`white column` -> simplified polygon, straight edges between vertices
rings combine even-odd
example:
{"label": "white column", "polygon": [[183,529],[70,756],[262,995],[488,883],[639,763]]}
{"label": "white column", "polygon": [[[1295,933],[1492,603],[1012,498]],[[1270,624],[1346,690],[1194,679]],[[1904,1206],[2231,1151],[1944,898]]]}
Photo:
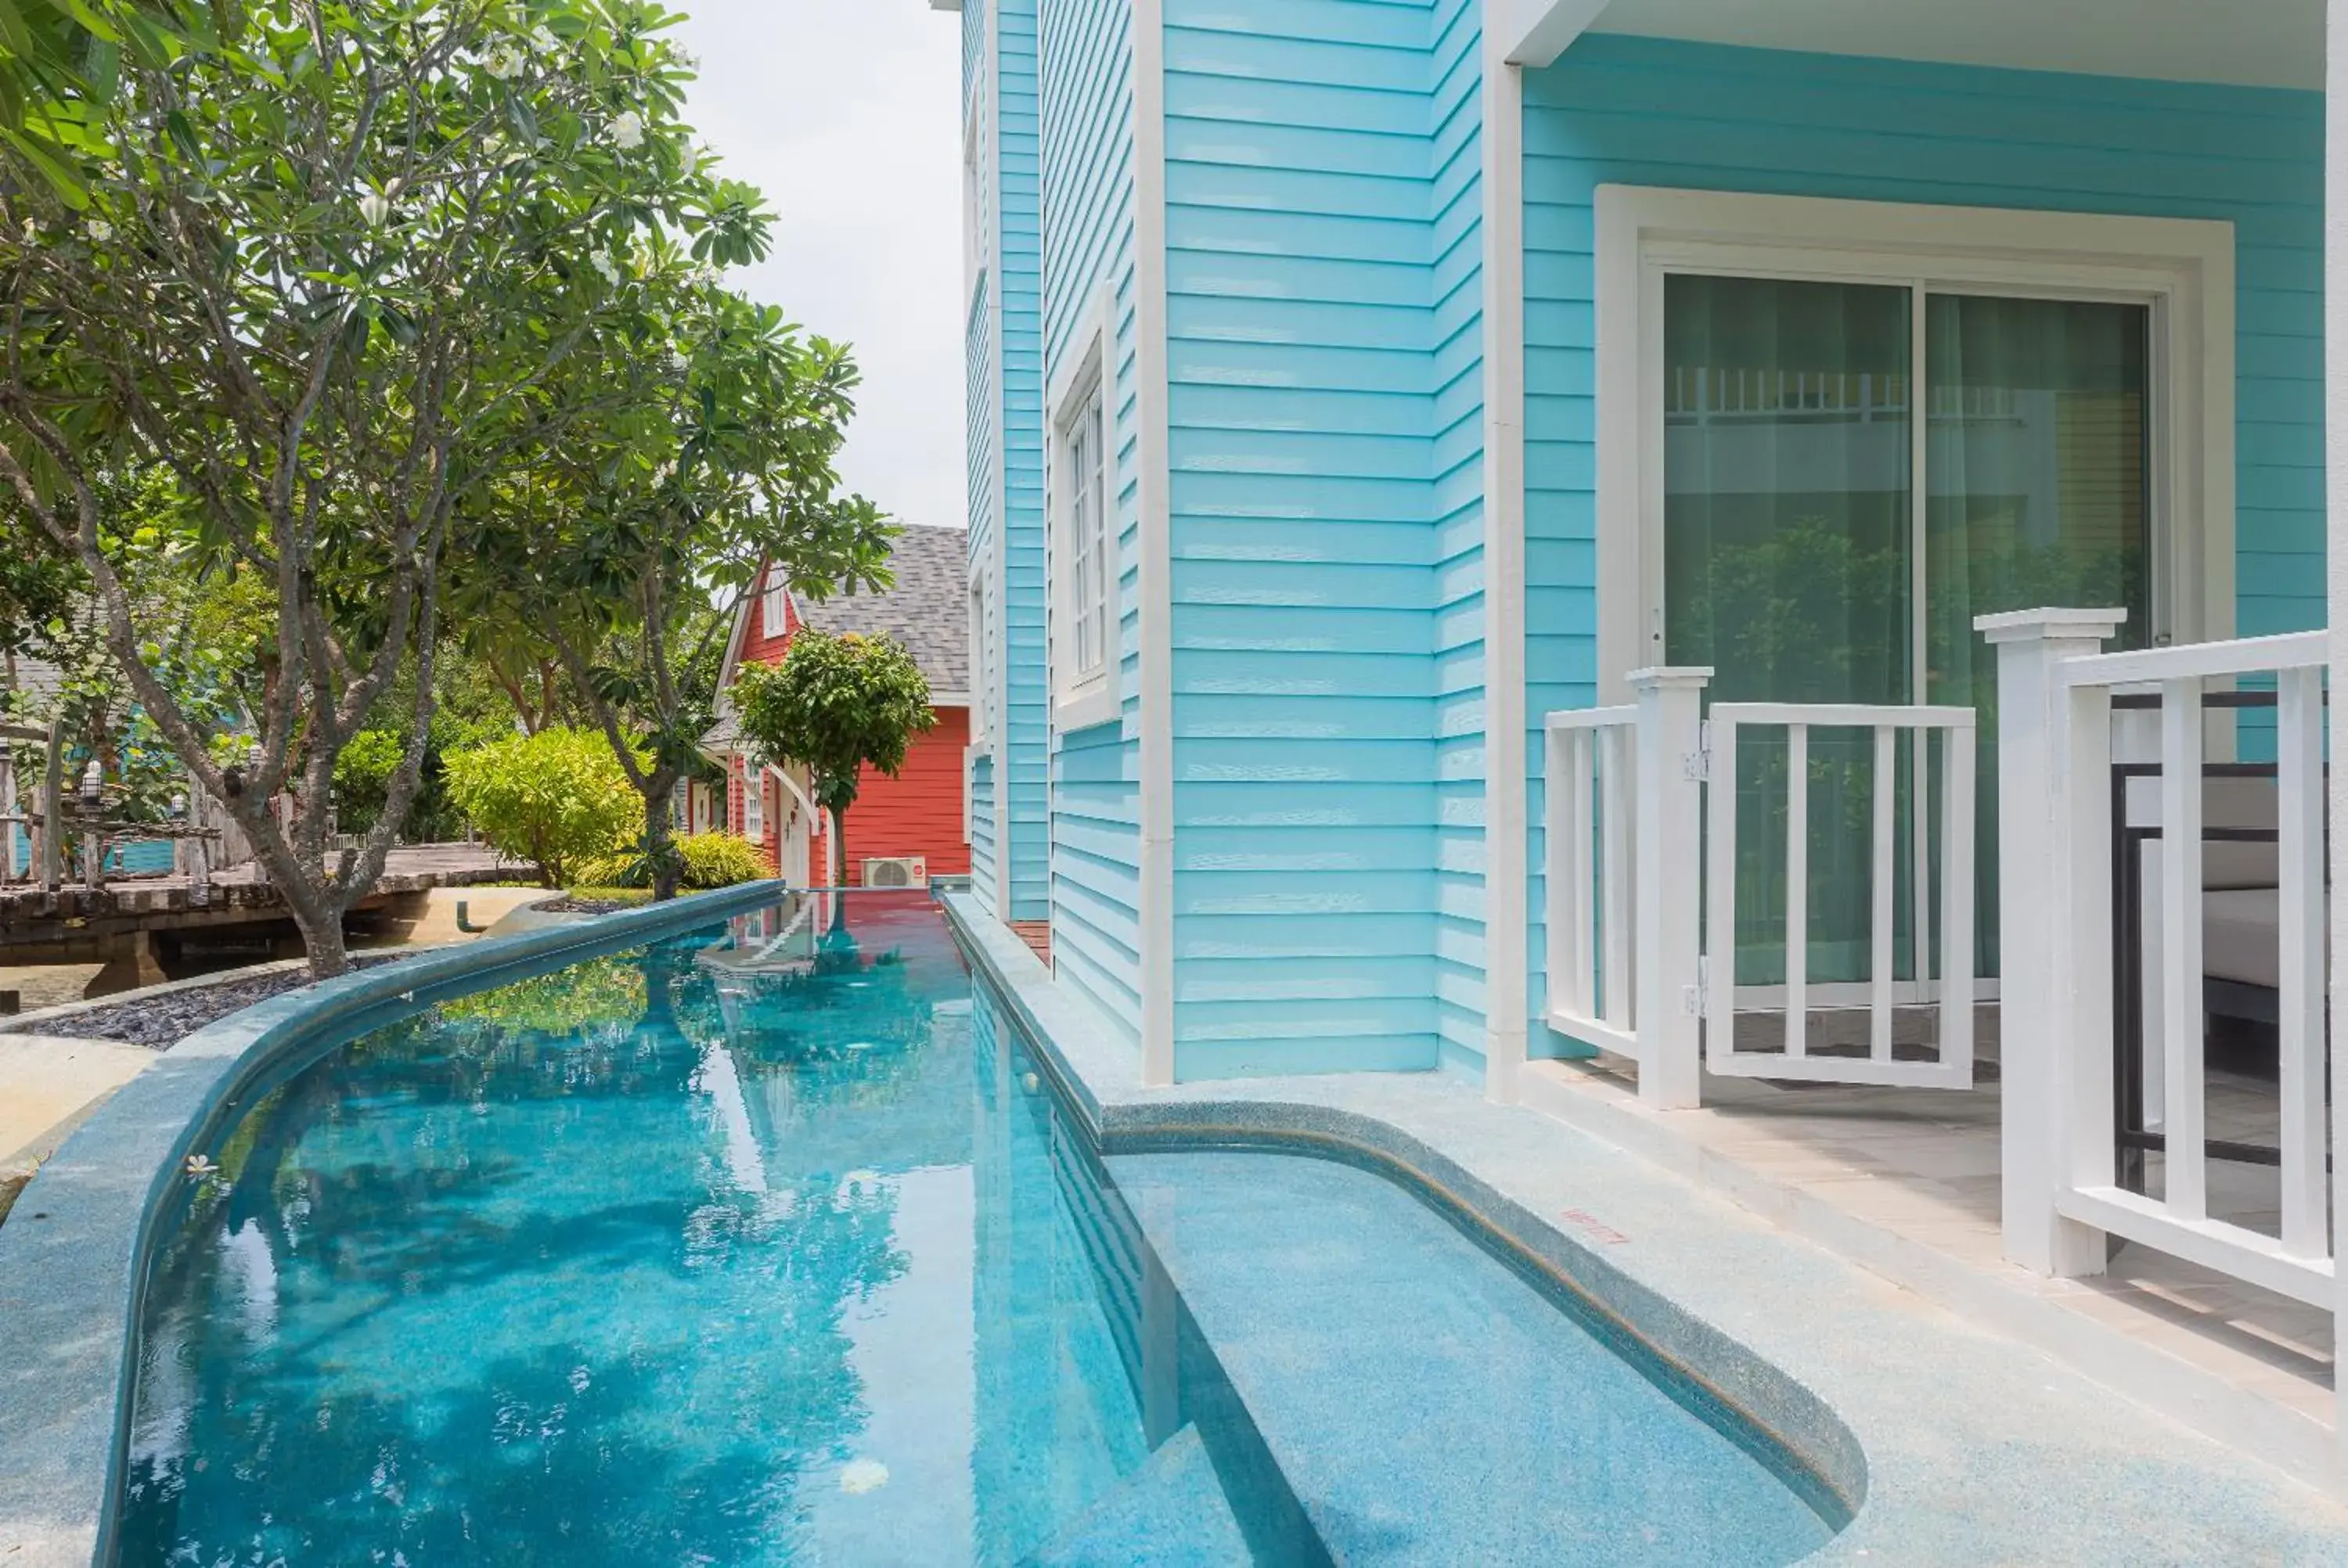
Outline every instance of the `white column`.
{"label": "white column", "polygon": [[1482,97],[1484,442],[1484,547],[1486,1093],[1495,1102],[1513,1102],[1519,1073],[1528,1056],[1531,1008],[1529,980],[1529,725],[1524,633],[1524,277],[1520,71],[1504,58],[1501,33],[1487,27]]}
{"label": "white column", "polygon": [[[2327,47],[2326,184],[2324,275],[2329,620],[2332,630],[2331,688],[2335,694],[2348,692],[2348,0],[2327,0],[2328,38],[2342,41]],[[2348,835],[2336,831],[2331,836],[2333,917],[2333,974],[2348,973]],[[2334,1159],[2335,1260],[2348,1250],[2348,1158]],[[2348,825],[2348,768],[2331,769],[2332,821]],[[2334,1150],[2348,1153],[2348,1096],[2335,1092],[2333,1098]],[[2335,1429],[2348,1443],[2348,1378],[2339,1378]],[[2348,1312],[2348,1268],[2335,1272],[2335,1327]]]}
{"label": "white column", "polygon": [[[2058,1216],[2054,1195],[2070,1181],[2073,1153],[2084,1152],[2073,1121],[2101,1112],[2108,1164],[2110,1082],[2107,1071],[2099,1090],[2084,1082],[2074,1009],[2079,922],[2093,921],[2109,942],[2108,897],[2075,906],[2069,894],[2074,876],[2071,784],[2108,794],[2107,763],[2096,778],[2075,778],[2065,707],[2070,696],[2055,677],[2061,661],[2096,653],[2126,618],[2125,610],[2047,609],[1980,617],[1974,626],[1998,651],[1998,800],[2001,996],[2000,1043],[2003,1251],[2009,1260],[2044,1275],[2072,1276],[2103,1272],[2106,1248],[2102,1234]],[[2095,1055],[2109,1061],[2109,1039]]]}
{"label": "white column", "polygon": [[1658,1109],[1695,1108],[1701,1101],[1701,1042],[1699,951],[1703,778],[1701,696],[1714,671],[1709,668],[1660,668],[1637,671],[1628,678],[1638,709],[1635,915],[1634,1022],[1639,1040],[1641,1099]]}

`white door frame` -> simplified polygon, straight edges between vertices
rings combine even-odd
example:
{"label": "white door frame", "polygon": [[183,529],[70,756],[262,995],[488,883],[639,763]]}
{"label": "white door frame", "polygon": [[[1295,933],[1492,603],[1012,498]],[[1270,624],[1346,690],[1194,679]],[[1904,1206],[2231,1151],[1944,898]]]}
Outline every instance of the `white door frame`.
{"label": "white door frame", "polygon": [[[1607,185],[1596,191],[1597,568],[1600,703],[1626,702],[1631,671],[1663,662],[1660,622],[1664,485],[1661,378],[1663,280],[1673,272],[1896,284],[1923,291],[2138,301],[2153,307],[2153,631],[2184,642],[2231,638],[2235,622],[2235,300],[2233,227],[2230,222],[1903,204]],[[1920,507],[1927,492],[1921,471],[1914,479]]]}
{"label": "white door frame", "polygon": [[782,825],[778,855],[778,875],[792,886],[811,886],[809,859],[811,825],[817,819],[817,809],[804,789],[787,771],[768,763],[762,773],[778,780],[799,807],[794,817]]}

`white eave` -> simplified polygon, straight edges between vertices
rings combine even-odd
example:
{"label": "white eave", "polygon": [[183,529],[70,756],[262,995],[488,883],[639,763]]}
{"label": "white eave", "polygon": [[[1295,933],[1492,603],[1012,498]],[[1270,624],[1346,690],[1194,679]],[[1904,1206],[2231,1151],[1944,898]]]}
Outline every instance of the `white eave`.
{"label": "white eave", "polygon": [[1512,64],[1546,67],[1587,31],[1817,53],[2240,86],[2320,89],[2323,84],[2325,12],[2323,0],[1489,0]]}

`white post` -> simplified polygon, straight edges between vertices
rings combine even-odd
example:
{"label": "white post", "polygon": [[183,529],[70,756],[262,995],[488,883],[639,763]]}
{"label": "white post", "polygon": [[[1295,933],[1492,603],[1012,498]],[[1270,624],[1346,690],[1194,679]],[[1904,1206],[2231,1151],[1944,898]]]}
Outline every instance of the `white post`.
{"label": "white post", "polygon": [[[2045,609],[1978,617],[1973,625],[1998,651],[1998,800],[2001,996],[2000,1047],[2003,1251],[2009,1260],[2044,1276],[2073,1276],[2103,1272],[2106,1248],[2101,1233],[2059,1217],[2054,1198],[2070,1179],[2075,1140],[2071,1118],[2101,1105],[2108,1127],[2109,1080],[2094,1104],[2083,1104],[2074,1019],[2076,922],[2094,921],[2108,941],[2108,897],[2088,900],[2075,910],[2070,888],[2075,876],[2072,785],[2106,795],[2108,764],[2094,778],[2074,778],[2066,707],[2071,696],[2056,679],[2061,661],[2096,653],[2126,618],[2125,610]],[[2099,852],[2105,846],[2081,845],[2081,854]]]}
{"label": "white post", "polygon": [[[2348,692],[2348,0],[2327,0],[2328,39],[2342,41],[2327,46],[2326,181],[2324,277],[2325,332],[2329,620],[2332,637],[2331,689],[2335,693]],[[2333,917],[2331,921],[2333,973],[2348,972],[2348,832],[2331,835]],[[2348,1251],[2348,1156],[2333,1159],[2335,1260]],[[2348,768],[2334,767],[2330,774],[2333,823],[2348,826]],[[2348,1095],[2333,1095],[2333,1147],[2339,1154],[2348,1155]],[[2336,1378],[2335,1430],[2348,1445],[2348,1378]],[[2335,1329],[2348,1313],[2348,1268],[2335,1268]]]}
{"label": "white post", "polygon": [[1638,708],[1636,761],[1634,1020],[1640,1046],[1640,1098],[1658,1109],[1695,1108],[1701,1100],[1699,932],[1704,754],[1700,695],[1713,674],[1711,668],[1661,668],[1635,671],[1628,679]]}

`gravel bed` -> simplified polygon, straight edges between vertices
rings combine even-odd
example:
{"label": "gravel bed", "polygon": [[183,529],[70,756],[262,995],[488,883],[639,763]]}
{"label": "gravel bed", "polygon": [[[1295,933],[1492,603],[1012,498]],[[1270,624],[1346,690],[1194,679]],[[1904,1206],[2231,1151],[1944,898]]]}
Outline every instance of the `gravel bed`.
{"label": "gravel bed", "polygon": [[[96,1009],[42,1025],[37,1032],[47,1037],[110,1040],[162,1050],[225,1016],[311,983],[307,968],[296,968],[176,991]],[[354,956],[354,967],[364,967],[406,955]]]}
{"label": "gravel bed", "polygon": [[644,901],[568,897],[561,898],[528,906],[536,912],[600,916],[642,907]]}

